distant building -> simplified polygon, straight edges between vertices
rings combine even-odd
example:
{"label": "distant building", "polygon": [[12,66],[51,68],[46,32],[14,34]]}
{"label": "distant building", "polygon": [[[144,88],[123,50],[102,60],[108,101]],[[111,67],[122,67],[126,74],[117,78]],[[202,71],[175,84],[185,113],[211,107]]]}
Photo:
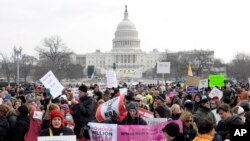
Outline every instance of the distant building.
{"label": "distant building", "polygon": [[75,56],[72,56],[77,64],[81,64],[85,69],[86,74],[89,66],[94,66],[95,70],[95,73],[100,74],[105,74],[106,71],[110,70],[115,69],[116,73],[119,78],[141,78],[143,73],[149,69],[154,68],[157,62],[166,58],[166,53],[162,52],[158,52],[155,48],[152,52],[148,53],[141,50],[140,45],[140,40],[138,37],[138,32],[135,27],[134,23],[129,20],[128,15],[127,7],[126,5],[124,14],[124,18],[118,25],[116,30],[114,39],[112,40],[113,44],[112,51],[104,53],[99,50],[93,53],[83,54],[75,54]]}

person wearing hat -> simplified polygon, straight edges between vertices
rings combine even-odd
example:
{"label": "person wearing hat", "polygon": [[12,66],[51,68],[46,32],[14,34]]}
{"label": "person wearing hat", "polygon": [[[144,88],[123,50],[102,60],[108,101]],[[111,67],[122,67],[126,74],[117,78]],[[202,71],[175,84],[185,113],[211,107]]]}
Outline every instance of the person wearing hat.
{"label": "person wearing hat", "polygon": [[69,128],[64,126],[64,117],[63,113],[59,110],[53,110],[52,112],[51,110],[50,117],[50,124],[49,128],[47,128],[41,131],[40,136],[59,136],[70,135],[74,135],[74,134],[73,130]]}
{"label": "person wearing hat", "polygon": [[[72,114],[75,124],[74,132],[77,136],[78,139],[80,134],[81,129],[87,129],[87,123],[95,119],[96,107],[96,103],[93,97],[88,96],[88,92],[87,94],[88,89],[86,85],[82,84],[78,89],[79,89],[79,102],[77,102],[73,100],[71,101],[72,109]],[[89,136],[87,130],[85,130],[86,132],[85,131],[83,135],[84,137],[82,138],[89,138]]]}
{"label": "person wearing hat", "polygon": [[192,141],[189,139],[184,137],[184,136],[181,132],[180,134],[180,129],[178,124],[174,122],[171,122],[167,124],[162,130],[164,134],[168,141]]}
{"label": "person wearing hat", "polygon": [[142,119],[139,115],[138,110],[138,104],[134,102],[130,102],[127,106],[127,108],[126,108],[128,112],[126,117],[122,120],[121,124],[124,125],[147,125],[146,121]]}
{"label": "person wearing hat", "polygon": [[172,117],[171,114],[172,116],[170,109],[169,108],[165,103],[166,96],[163,94],[159,94],[159,95],[155,97],[155,101],[157,105],[158,106],[162,106],[166,109],[167,113],[167,118],[171,118]]}
{"label": "person wearing hat", "polygon": [[13,129],[12,133],[11,131],[12,136],[10,137],[12,137],[11,141],[24,141],[24,136],[28,130],[29,126],[29,121],[30,123],[29,116],[29,111],[27,106],[26,105],[22,105],[18,107],[17,111],[17,115],[18,115],[16,123],[14,128]]}

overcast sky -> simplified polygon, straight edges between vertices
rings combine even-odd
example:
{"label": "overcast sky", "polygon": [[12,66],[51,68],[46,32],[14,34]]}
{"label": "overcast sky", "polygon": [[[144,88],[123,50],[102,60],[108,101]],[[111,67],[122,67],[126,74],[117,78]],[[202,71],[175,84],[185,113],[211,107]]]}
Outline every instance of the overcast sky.
{"label": "overcast sky", "polygon": [[223,60],[228,63],[237,52],[241,52],[250,53],[250,0],[152,0],[0,0],[0,52],[8,55],[13,53],[13,45],[22,46],[24,54],[37,55],[33,48],[41,45],[42,39],[55,35],[60,36],[69,48],[77,54],[90,53],[98,49],[104,52],[109,52],[112,48],[112,40],[118,24],[122,21],[125,5],[128,4],[129,19],[136,25],[141,41],[141,49],[148,52],[155,48],[161,51],[169,50],[174,52],[179,51],[198,49],[215,50],[215,57]]}

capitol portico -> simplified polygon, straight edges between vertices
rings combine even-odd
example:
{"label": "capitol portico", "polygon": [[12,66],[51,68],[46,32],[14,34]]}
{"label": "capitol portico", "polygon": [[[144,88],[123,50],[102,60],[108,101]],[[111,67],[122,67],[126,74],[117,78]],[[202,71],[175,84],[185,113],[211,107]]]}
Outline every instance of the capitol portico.
{"label": "capitol portico", "polygon": [[95,69],[95,73],[104,74],[109,70],[113,70],[114,65],[116,73],[119,78],[141,78],[143,73],[149,69],[154,68],[157,62],[166,58],[166,53],[159,52],[152,46],[153,51],[149,53],[142,51],[140,47],[140,40],[138,36],[138,32],[134,23],[129,20],[127,6],[125,6],[124,18],[118,25],[116,30],[114,39],[112,40],[113,46],[112,51],[104,53],[99,50],[93,53],[84,54],[80,55],[80,54],[75,55],[75,62],[82,65],[85,69],[85,73],[87,73],[87,68],[93,65]]}

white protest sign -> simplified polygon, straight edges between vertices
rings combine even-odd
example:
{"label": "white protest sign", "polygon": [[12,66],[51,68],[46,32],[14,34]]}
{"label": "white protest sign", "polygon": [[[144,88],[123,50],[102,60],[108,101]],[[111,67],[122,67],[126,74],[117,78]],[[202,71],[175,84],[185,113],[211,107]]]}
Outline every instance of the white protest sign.
{"label": "white protest sign", "polygon": [[127,88],[121,88],[120,87],[119,92],[125,96],[126,94],[127,96]]}
{"label": "white protest sign", "polygon": [[3,102],[3,99],[1,97],[0,100],[0,106]]}
{"label": "white protest sign", "polygon": [[117,141],[117,124],[110,124],[94,123],[91,122],[89,123],[88,124],[90,128],[89,130],[90,140],[93,141]]}
{"label": "white protest sign", "polygon": [[212,98],[216,96],[220,99],[219,100],[222,98],[223,94],[224,93],[217,88],[215,86],[209,94],[209,97]]}
{"label": "white protest sign", "polygon": [[35,111],[33,115],[34,120],[35,119],[42,120],[43,114],[41,111]]}
{"label": "white protest sign", "polygon": [[248,82],[250,85],[250,78],[248,78]]}
{"label": "white protest sign", "polygon": [[200,80],[199,84],[199,88],[207,88],[208,86],[208,79],[203,79],[201,80]]}
{"label": "white protest sign", "polygon": [[71,88],[72,94],[73,92],[73,97],[78,99],[79,97],[79,89],[75,87],[73,88]]}
{"label": "white protest sign", "polygon": [[170,73],[170,62],[157,62],[157,73]]}
{"label": "white protest sign", "polygon": [[62,92],[64,88],[62,85],[55,76],[52,71],[49,71],[48,73],[43,76],[40,80],[47,89],[50,89],[50,92],[53,98],[55,98],[62,94]]}
{"label": "white protest sign", "polygon": [[106,72],[107,84],[107,88],[110,88],[115,87],[115,89],[118,85],[117,76],[116,78],[116,73],[113,71],[108,71]]}
{"label": "white protest sign", "polygon": [[[153,125],[157,124],[168,121],[169,119],[167,118],[148,118],[144,120],[147,122],[147,125]],[[171,120],[172,119],[170,119],[170,120]]]}
{"label": "white protest sign", "polygon": [[50,136],[38,137],[38,141],[76,141],[76,137],[77,136],[73,135],[64,136],[66,135],[62,136]]}

